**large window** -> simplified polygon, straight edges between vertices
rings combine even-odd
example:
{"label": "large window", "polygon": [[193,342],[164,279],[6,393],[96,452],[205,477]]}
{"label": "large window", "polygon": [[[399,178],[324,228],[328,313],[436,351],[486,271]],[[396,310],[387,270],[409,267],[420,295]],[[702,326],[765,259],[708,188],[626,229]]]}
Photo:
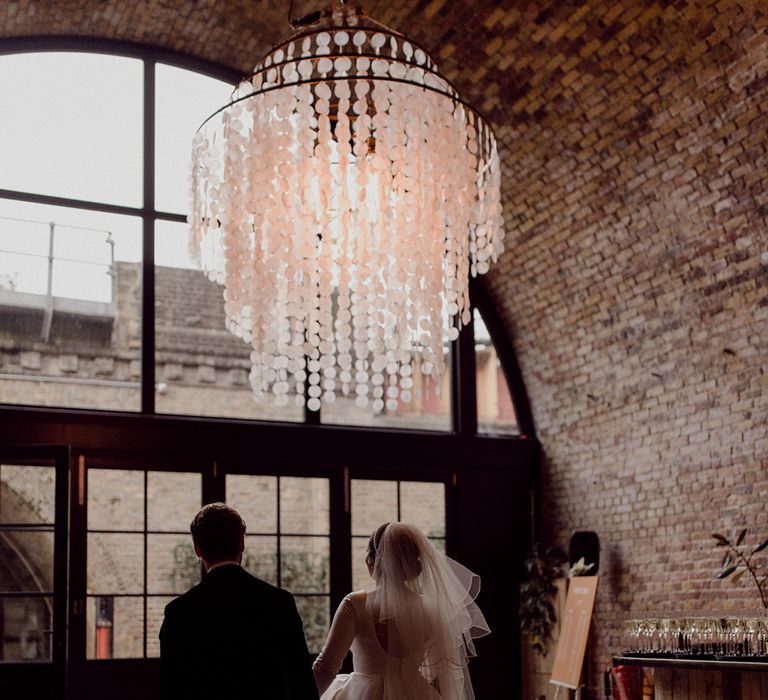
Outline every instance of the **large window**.
{"label": "large window", "polygon": [[[112,468],[89,468],[87,506],[86,659],[158,657],[158,636],[165,604],[200,581],[201,567],[192,545],[188,526],[202,502],[202,477],[201,473]],[[327,635],[331,617],[331,528],[330,485],[329,478],[231,473],[224,477],[225,500],[239,511],[247,523],[243,566],[258,578],[291,591],[295,597],[310,651],[318,653]],[[364,561],[368,536],[382,522],[406,521],[420,527],[440,550],[446,549],[446,488],[443,482],[392,480],[352,479],[349,486],[351,497],[351,588],[358,591],[371,585]],[[4,474],[6,482],[18,481],[19,475],[9,467]],[[34,480],[28,479],[27,493],[44,492]],[[52,475],[40,472],[39,479],[51,481]]]}
{"label": "large window", "polygon": [[[538,454],[532,423],[509,351],[492,311],[477,293],[474,323],[444,347],[446,370],[437,384],[404,372],[386,379],[412,395],[377,414],[342,396],[318,415],[294,404],[282,407],[254,403],[248,381],[250,348],[224,328],[223,289],[196,270],[187,253],[187,160],[194,131],[206,116],[228,99],[237,74],[152,48],[129,57],[77,52],[0,55],[0,90],[13,97],[0,105],[0,399],[0,445],[67,446],[75,457],[56,457],[56,521],[51,513],[52,463],[0,463],[0,662],[45,662],[74,684],[73,697],[100,697],[123,685],[139,692],[156,682],[159,630],[166,603],[199,581],[202,573],[189,536],[189,522],[203,503],[222,499],[240,510],[247,524],[244,564],[249,571],[294,593],[311,651],[320,650],[334,610],[347,592],[370,585],[364,561],[367,539],[380,522],[402,520],[417,524],[439,548],[462,555],[471,567],[474,552],[460,546],[478,535],[476,518],[458,518],[460,504],[490,503],[479,522],[516,525],[499,536],[512,540],[525,530],[524,507],[518,504]],[[509,563],[481,562],[507,586]],[[517,506],[499,511],[495,488]],[[22,664],[35,683],[44,664]],[[0,665],[0,686],[17,678]],[[500,658],[508,658],[506,642],[499,636]],[[508,620],[504,598],[494,601]],[[20,502],[33,510],[16,514]]]}
{"label": "large window", "polygon": [[[253,402],[248,378],[250,347],[225,329],[223,289],[194,268],[187,251],[188,163],[193,135],[203,120],[231,97],[235,73],[226,81],[156,60],[83,53],[44,53],[0,56],[0,91],[13,97],[0,106],[0,163],[0,182],[0,403],[294,422],[318,422],[338,425],[451,432],[458,428],[455,396],[470,384],[454,381],[456,356],[448,342],[445,346],[445,371],[439,380],[430,381],[407,368],[378,388],[382,412],[360,408],[352,397],[341,396],[317,415],[292,402],[283,407]],[[477,315],[477,395],[460,397],[465,410],[471,404],[482,432],[515,433],[517,422],[495,352]],[[394,405],[386,393],[396,386],[409,398]]]}

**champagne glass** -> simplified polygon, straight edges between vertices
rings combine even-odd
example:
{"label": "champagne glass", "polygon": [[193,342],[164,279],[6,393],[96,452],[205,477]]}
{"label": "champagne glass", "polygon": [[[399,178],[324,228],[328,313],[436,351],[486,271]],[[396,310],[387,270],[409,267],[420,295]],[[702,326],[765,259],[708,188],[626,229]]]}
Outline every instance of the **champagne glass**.
{"label": "champagne glass", "polygon": [[669,618],[670,646],[670,650],[673,654],[682,652],[682,642],[681,621],[679,616],[674,615]]}
{"label": "champagne glass", "polygon": [[759,655],[759,641],[758,643],[759,631],[758,618],[754,617],[749,617],[744,619],[745,627],[745,646],[744,653],[748,656],[754,656]]}
{"label": "champagne glass", "polygon": [[637,653],[638,649],[637,621],[630,613],[626,613],[625,617],[624,626],[625,648],[631,653]]}
{"label": "champagne glass", "polygon": [[659,642],[658,649],[659,653],[666,654],[671,650],[671,638],[670,619],[669,615],[662,613],[658,619],[657,626],[659,637]]}

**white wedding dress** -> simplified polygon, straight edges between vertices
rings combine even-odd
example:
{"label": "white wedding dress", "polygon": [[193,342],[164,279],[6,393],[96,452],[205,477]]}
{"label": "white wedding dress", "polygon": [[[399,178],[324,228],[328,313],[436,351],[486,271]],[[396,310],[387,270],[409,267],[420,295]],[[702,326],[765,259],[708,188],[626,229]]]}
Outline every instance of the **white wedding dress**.
{"label": "white wedding dress", "polygon": [[[360,591],[346,596],[335,614],[326,644],[312,667],[322,700],[474,700],[474,695],[468,671],[468,658],[475,655],[473,639],[489,633],[489,628],[474,600],[479,591],[479,577],[436,550],[419,529],[402,523],[392,523],[385,528],[377,553],[373,576],[377,585],[369,591]],[[353,655],[353,673],[337,675],[350,648]]]}
{"label": "white wedding dress", "polygon": [[[377,633],[373,615],[368,606],[368,594],[363,591],[346,596],[336,612],[326,645],[313,666],[319,689],[324,690],[320,700],[381,700],[387,698],[400,698],[411,700],[441,700],[441,697],[419,671],[419,664],[409,657],[400,658],[384,649]],[[354,673],[336,675],[350,647],[353,655]]]}

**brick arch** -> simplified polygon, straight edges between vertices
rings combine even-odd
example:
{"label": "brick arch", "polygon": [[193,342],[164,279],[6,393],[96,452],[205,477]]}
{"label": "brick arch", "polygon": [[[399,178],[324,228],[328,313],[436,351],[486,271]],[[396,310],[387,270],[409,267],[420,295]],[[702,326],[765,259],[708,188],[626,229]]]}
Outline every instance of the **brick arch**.
{"label": "brick arch", "polygon": [[[12,658],[20,658],[32,660],[47,657],[46,638],[41,635],[41,630],[50,629],[53,612],[52,601],[46,598],[21,597],[8,599],[0,611],[0,650],[4,659],[9,653]],[[0,532],[0,590],[31,592],[53,591],[52,573],[53,551],[46,544],[36,540],[33,546],[18,533],[13,531]],[[0,481],[0,500],[3,505],[3,522],[30,524],[43,522],[29,499],[30,493],[20,493],[13,489],[4,481]]]}
{"label": "brick arch", "polygon": [[[53,539],[51,538],[50,546],[37,540],[33,546],[29,546],[29,541],[17,536],[14,531],[0,532],[0,577],[9,583],[11,587],[2,587],[9,590],[53,591],[52,571],[53,553]],[[0,498],[3,504],[3,522],[22,524],[39,524],[43,522],[34,506],[29,496],[36,497],[40,494],[20,493],[13,489],[4,481],[0,481]]]}

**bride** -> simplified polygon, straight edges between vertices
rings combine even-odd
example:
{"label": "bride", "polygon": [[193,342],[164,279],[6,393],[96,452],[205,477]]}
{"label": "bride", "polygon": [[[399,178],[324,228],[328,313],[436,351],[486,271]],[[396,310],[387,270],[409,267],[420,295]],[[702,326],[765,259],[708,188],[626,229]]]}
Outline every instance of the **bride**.
{"label": "bride", "polygon": [[[437,550],[417,527],[402,523],[386,523],[376,529],[369,540],[366,562],[375,585],[369,590],[352,593],[346,596],[336,612],[325,646],[312,667],[322,700],[472,700],[474,696],[467,666],[469,657],[474,655],[473,639],[488,634],[490,630],[474,599],[479,591],[479,577]],[[350,646],[353,654],[354,673],[336,675]]]}

